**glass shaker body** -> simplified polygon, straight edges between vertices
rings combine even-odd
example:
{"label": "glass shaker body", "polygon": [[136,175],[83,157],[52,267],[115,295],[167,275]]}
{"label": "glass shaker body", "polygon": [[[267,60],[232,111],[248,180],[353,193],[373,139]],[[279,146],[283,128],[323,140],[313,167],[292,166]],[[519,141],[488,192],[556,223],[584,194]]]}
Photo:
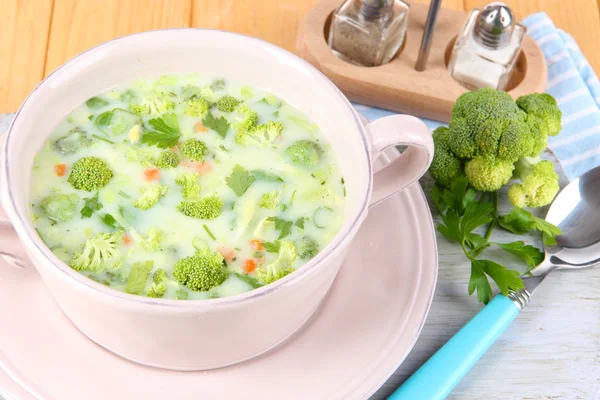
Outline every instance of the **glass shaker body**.
{"label": "glass shaker body", "polygon": [[502,90],[506,88],[519,55],[526,28],[520,24],[516,24],[509,41],[505,46],[497,49],[490,48],[476,41],[473,33],[479,10],[473,10],[467,20],[454,45],[448,68],[452,77],[464,86],[472,90],[480,88],[489,87]]}
{"label": "glass shaker body", "polygon": [[400,0],[346,0],[333,14],[329,31],[328,44],[334,54],[345,61],[362,66],[377,66],[389,62],[402,46],[406,33],[408,18],[408,5]]}

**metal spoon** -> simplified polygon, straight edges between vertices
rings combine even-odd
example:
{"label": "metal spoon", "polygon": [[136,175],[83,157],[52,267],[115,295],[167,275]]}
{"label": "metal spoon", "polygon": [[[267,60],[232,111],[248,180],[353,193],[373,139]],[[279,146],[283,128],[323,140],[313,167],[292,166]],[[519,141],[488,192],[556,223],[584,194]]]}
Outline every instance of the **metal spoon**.
{"label": "metal spoon", "polygon": [[522,276],[525,288],[517,292],[511,292],[508,296],[498,295],[485,307],[400,387],[387,400],[439,400],[445,398],[527,304],[540,283],[553,271],[561,269],[576,269],[590,267],[600,264],[600,166],[589,171],[566,186],[555,199],[546,216],[547,221],[560,227],[563,233],[555,239],[557,244],[545,249],[546,255],[544,261],[531,272],[531,276]]}

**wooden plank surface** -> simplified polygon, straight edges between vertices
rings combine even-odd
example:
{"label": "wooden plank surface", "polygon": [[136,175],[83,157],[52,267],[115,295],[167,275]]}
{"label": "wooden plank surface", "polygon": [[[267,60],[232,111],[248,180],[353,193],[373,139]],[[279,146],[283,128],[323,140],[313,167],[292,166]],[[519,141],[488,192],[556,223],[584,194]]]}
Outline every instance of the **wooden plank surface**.
{"label": "wooden plank surface", "polygon": [[44,69],[48,37],[52,11],[53,0],[26,1],[12,0],[0,0],[0,52],[1,56],[0,67],[0,113],[16,110],[28,94],[39,82],[44,76]]}
{"label": "wooden plank surface", "polygon": [[[259,37],[290,50],[294,50],[297,27],[304,16],[317,0],[288,0],[272,1],[232,0],[54,0],[0,0],[0,47],[4,60],[0,68],[0,112],[14,111],[34,86],[46,75],[73,56],[101,42],[130,33],[162,28],[191,26],[229,30]],[[595,70],[600,72],[600,17],[598,0],[507,0],[519,19],[538,11],[546,11],[557,25],[573,35]],[[484,5],[489,0],[443,0],[442,7],[460,10],[466,10]],[[427,4],[429,0],[412,0]]]}
{"label": "wooden plank surface", "polygon": [[100,1],[62,0],[55,0],[46,59],[45,72],[46,76],[69,59],[87,49],[105,41],[121,36],[142,31],[165,28],[184,27],[189,27],[191,15],[191,0],[104,0]]}

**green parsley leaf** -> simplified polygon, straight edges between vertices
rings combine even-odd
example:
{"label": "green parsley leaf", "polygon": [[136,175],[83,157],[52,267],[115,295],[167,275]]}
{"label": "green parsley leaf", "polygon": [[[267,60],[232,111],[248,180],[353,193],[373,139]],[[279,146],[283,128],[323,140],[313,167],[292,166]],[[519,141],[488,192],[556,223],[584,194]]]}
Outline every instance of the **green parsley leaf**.
{"label": "green parsley leaf", "polygon": [[168,113],[159,118],[150,119],[148,122],[150,126],[155,130],[153,131],[142,134],[141,142],[150,145],[150,146],[155,145],[160,148],[169,148],[177,145],[178,141],[181,136],[179,125],[176,114],[172,113]]}
{"label": "green parsley leaf", "polygon": [[462,234],[460,228],[460,219],[457,213],[454,210],[450,209],[446,212],[446,214],[441,216],[444,224],[438,224],[436,229],[450,240],[459,242],[460,244],[462,241]]}
{"label": "green parsley leaf", "polygon": [[107,226],[113,229],[122,229],[121,225],[119,224],[111,214],[106,214],[100,217],[103,223]]}
{"label": "green parsley leaf", "polygon": [[253,170],[249,172],[258,180],[268,181],[275,182],[284,182],[284,180],[280,177],[276,175],[260,170]]}
{"label": "green parsley leaf", "polygon": [[182,289],[176,291],[176,298],[179,300],[187,300],[189,296],[188,292]]}
{"label": "green parsley leaf", "polygon": [[234,273],[236,277],[249,285],[254,289],[258,288],[262,286],[263,286],[258,280],[257,278],[248,275],[235,272],[236,273]]}
{"label": "green parsley leaf", "polygon": [[294,225],[302,229],[304,229],[304,224],[307,219],[308,221],[308,218],[306,217],[301,217],[296,221]]}
{"label": "green parsley leaf", "polygon": [[469,293],[472,294],[477,288],[478,299],[486,305],[491,297],[491,287],[486,275],[493,279],[503,295],[508,295],[510,290],[517,291],[524,287],[518,271],[508,269],[501,265],[489,260],[472,260],[471,265],[472,266],[471,277],[469,284]]}
{"label": "green parsley leaf", "polygon": [[280,231],[280,233],[278,239],[279,240],[289,235],[290,233],[293,222],[291,221],[285,220],[278,217],[270,217],[266,219],[275,223],[275,229],[279,231]]}
{"label": "green parsley leaf", "polygon": [[86,105],[91,109],[103,107],[109,104],[109,102],[99,97],[95,96],[86,101]]}
{"label": "green parsley leaf", "polygon": [[154,261],[150,260],[150,261],[141,262],[137,262],[133,264],[132,268],[127,280],[125,291],[131,294],[138,294],[144,290],[148,279],[151,272],[154,266]]}
{"label": "green parsley leaf", "polygon": [[[492,221],[493,217],[491,214],[493,210],[493,207],[491,203],[479,201],[480,202],[471,202],[466,206],[461,223],[461,237],[463,237],[474,230],[476,228]],[[462,205],[462,199],[461,201],[461,207]]]}
{"label": "green parsley leaf", "polygon": [[278,253],[280,248],[280,243],[279,241],[276,241],[272,242],[263,242],[262,244],[264,248],[267,252],[276,253]]}
{"label": "green parsley leaf", "polygon": [[486,276],[483,271],[482,265],[482,261],[478,260],[471,260],[471,273],[469,282],[468,287],[468,292],[471,296],[476,290],[479,302],[488,303],[490,299],[492,291],[491,286]]}
{"label": "green parsley leaf", "polygon": [[556,238],[548,235],[549,234],[543,233],[542,234],[543,245],[546,247],[548,247],[555,246],[557,243]]}
{"label": "green parsley leaf", "polygon": [[448,206],[445,201],[443,197],[443,190],[436,182],[433,186],[431,192],[431,197],[438,210],[440,213],[444,213],[448,208]]}
{"label": "green parsley leaf", "polygon": [[236,165],[233,170],[232,174],[226,178],[226,183],[234,192],[238,197],[242,196],[252,184],[256,178],[248,173],[249,172],[239,165]]}
{"label": "green parsley leaf", "polygon": [[544,253],[537,248],[533,246],[529,245],[525,245],[524,241],[515,241],[517,242],[503,243],[494,243],[503,249],[508,252],[522,259],[527,265],[528,271],[532,269],[543,261],[544,257]]}
{"label": "green parsley leaf", "polygon": [[[541,232],[545,235],[549,237],[554,238],[562,234],[562,230],[558,227],[540,218],[534,217],[534,225],[535,229]],[[556,242],[553,243],[556,244]]]}
{"label": "green parsley leaf", "polygon": [[535,224],[534,218],[532,214],[527,211],[522,209],[518,207],[513,207],[509,213],[499,218],[499,222],[500,226],[509,231],[516,234],[523,234],[534,228]]}
{"label": "green parsley leaf", "polygon": [[80,212],[82,218],[90,218],[92,215],[94,211],[96,211],[100,210],[103,206],[99,201],[99,193],[98,191],[95,195],[95,196],[85,199],[85,202],[83,207]]}
{"label": "green parsley leaf", "polygon": [[203,125],[207,128],[214,130],[217,133],[224,139],[228,130],[230,125],[225,117],[222,116],[218,118],[214,118],[212,114],[209,111],[206,116],[202,120]]}

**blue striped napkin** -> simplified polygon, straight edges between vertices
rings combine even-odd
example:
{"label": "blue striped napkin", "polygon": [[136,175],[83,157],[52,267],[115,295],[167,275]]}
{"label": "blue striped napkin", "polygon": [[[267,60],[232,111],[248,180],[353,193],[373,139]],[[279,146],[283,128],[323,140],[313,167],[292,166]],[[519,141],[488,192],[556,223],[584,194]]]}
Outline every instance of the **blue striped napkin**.
{"label": "blue striped napkin", "polygon": [[[545,56],[548,68],[548,82],[546,92],[555,97],[563,113],[562,124],[563,128],[559,136],[549,138],[549,146],[560,161],[569,179],[574,179],[590,169],[600,165],[600,82],[574,40],[570,35],[556,28],[545,12],[528,16],[522,23],[527,26],[529,35],[536,41]],[[355,104],[358,111],[371,121],[394,113],[386,110]],[[444,124],[436,121],[425,120],[426,124],[432,129]]]}

